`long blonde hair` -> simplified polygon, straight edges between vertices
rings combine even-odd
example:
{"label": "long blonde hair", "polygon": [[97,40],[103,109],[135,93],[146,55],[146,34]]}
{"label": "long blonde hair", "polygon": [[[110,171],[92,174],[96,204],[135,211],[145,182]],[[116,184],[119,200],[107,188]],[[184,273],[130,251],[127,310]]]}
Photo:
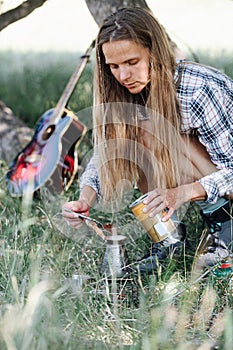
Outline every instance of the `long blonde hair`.
{"label": "long blonde hair", "polygon": [[[99,162],[98,171],[100,179],[102,196],[104,200],[113,199],[120,183],[126,181],[131,183],[138,182],[144,173],[148,185],[148,190],[158,187],[169,188],[177,186],[181,180],[181,173],[179,163],[179,156],[182,146],[179,135],[180,119],[179,102],[176,95],[176,89],[174,81],[174,76],[176,64],[174,55],[167,35],[163,28],[151,13],[143,8],[122,8],[107,18],[100,28],[96,43],[96,62],[94,88],[95,107],[93,116],[94,132],[94,143],[98,156]],[[140,94],[134,95],[129,93],[127,89],[120,85],[111,73],[109,68],[106,64],[102,49],[102,45],[107,42],[117,40],[131,40],[136,42],[150,50],[150,83]],[[147,131],[151,137],[149,144],[145,148],[140,137],[142,129],[148,117],[150,121],[150,125]],[[145,157],[150,165],[149,175],[144,172]]]}

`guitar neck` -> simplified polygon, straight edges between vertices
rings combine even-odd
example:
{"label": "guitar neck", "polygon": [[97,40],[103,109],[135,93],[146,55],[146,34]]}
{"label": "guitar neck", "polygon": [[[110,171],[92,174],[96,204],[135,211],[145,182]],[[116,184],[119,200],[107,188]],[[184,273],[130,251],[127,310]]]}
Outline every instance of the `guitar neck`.
{"label": "guitar neck", "polygon": [[53,113],[50,120],[51,124],[55,124],[59,121],[63,114],[64,110],[67,105],[70,98],[81,75],[89,59],[91,52],[94,47],[95,43],[95,41],[94,40],[85,53],[81,58],[81,60],[74,72],[70,78],[58,102],[53,111]]}

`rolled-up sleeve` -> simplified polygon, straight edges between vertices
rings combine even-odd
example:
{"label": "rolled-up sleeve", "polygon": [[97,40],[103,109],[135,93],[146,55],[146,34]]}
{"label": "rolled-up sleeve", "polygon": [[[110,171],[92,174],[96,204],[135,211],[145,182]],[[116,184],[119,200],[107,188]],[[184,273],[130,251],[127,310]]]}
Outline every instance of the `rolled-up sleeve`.
{"label": "rolled-up sleeve", "polygon": [[212,162],[216,165],[217,171],[198,180],[204,188],[207,194],[207,202],[214,204],[217,200],[228,192],[233,192],[233,80],[213,68],[188,63],[184,65],[181,82],[178,91],[178,95],[180,99],[183,113],[181,124],[181,131],[187,133],[196,129],[199,140],[206,148]]}
{"label": "rolled-up sleeve", "polygon": [[100,186],[100,182],[97,169],[97,165],[98,157],[94,155],[90,160],[83,174],[81,175],[80,180],[80,189],[83,190],[81,189],[85,186],[89,186],[94,189],[97,195],[97,200],[99,200],[101,195]]}
{"label": "rolled-up sleeve", "polygon": [[210,203],[215,203],[219,197],[224,196],[228,191],[233,192],[233,150],[232,133],[233,115],[227,115],[230,109],[226,109],[225,98],[223,91],[212,88],[212,90],[207,86],[203,86],[199,95],[195,100],[195,103],[202,107],[198,109],[196,124],[199,132],[199,139],[206,147],[212,161],[217,167],[218,171],[211,174],[199,180],[207,194],[207,201]]}
{"label": "rolled-up sleeve", "polygon": [[227,192],[232,193],[233,193],[233,170],[225,169],[224,169],[202,178],[198,181],[201,183],[205,190],[207,194],[207,202],[214,204],[217,200],[219,196],[220,197],[224,196]]}

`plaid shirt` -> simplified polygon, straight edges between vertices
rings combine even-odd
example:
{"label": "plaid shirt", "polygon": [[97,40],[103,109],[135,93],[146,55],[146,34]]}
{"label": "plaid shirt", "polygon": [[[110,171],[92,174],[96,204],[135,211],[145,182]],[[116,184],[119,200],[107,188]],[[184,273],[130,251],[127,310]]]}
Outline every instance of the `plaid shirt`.
{"label": "plaid shirt", "polygon": [[[206,148],[210,156],[211,160],[216,166],[218,170],[210,175],[204,177],[199,180],[207,194],[207,202],[215,204],[218,198],[224,196],[227,191],[233,192],[233,81],[228,77],[216,69],[184,61],[178,62],[174,78],[176,82],[181,75],[177,92],[182,108],[181,132],[189,133],[196,129],[199,140]],[[100,184],[97,170],[97,158],[93,157],[90,161],[85,171],[80,180],[80,186],[90,185],[100,197]]]}

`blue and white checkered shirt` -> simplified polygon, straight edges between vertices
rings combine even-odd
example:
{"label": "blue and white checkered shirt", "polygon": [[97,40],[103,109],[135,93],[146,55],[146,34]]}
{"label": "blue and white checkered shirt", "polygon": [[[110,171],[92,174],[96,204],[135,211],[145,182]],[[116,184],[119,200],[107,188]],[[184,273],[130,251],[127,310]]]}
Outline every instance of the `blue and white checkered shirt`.
{"label": "blue and white checkered shirt", "polygon": [[[207,202],[211,203],[215,203],[219,197],[224,196],[227,191],[233,192],[233,80],[214,68],[183,61],[179,61],[177,67],[174,78],[176,82],[180,74],[182,74],[177,92],[182,109],[181,131],[188,134],[196,129],[200,141],[206,148],[210,156],[211,160],[216,166],[218,170],[210,175],[204,177],[199,180],[207,194]],[[96,166],[98,159],[92,158],[80,180],[80,187],[87,185],[91,186],[96,192],[99,198],[100,194],[100,184]]]}

